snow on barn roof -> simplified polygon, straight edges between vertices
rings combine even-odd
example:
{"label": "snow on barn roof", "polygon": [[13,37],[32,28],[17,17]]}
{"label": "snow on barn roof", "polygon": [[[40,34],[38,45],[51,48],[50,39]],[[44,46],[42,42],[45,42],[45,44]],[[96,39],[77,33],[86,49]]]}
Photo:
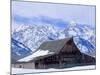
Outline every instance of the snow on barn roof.
{"label": "snow on barn roof", "polygon": [[34,60],[34,59],[39,57],[40,58],[44,56],[49,56],[50,55],[60,53],[58,52],[62,49],[66,42],[67,42],[72,38],[64,38],[66,39],[62,39],[51,41],[47,41],[41,44],[40,47],[35,51],[37,52],[35,52],[31,55],[26,57],[19,60],[17,61],[20,62],[28,62],[32,60]]}
{"label": "snow on barn roof", "polygon": [[28,56],[17,61],[22,62],[27,62],[37,57],[42,56],[49,54],[52,54],[48,52],[50,51],[49,50],[45,50],[45,51],[40,49],[40,50],[37,51],[31,55]]}

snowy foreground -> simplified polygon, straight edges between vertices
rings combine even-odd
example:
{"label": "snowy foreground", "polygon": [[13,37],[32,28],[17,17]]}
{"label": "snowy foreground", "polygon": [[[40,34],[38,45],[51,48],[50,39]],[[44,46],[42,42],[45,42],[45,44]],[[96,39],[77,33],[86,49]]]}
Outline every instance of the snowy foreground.
{"label": "snowy foreground", "polygon": [[91,69],[95,69],[95,65],[91,65],[89,66],[79,66],[70,68],[62,69],[52,69],[54,68],[48,69],[37,69],[39,70],[35,69],[24,69],[16,68],[12,68],[12,74],[22,74],[20,75],[24,74],[22,75],[26,74],[25,75],[29,73],[33,74],[32,73],[34,74],[35,73],[47,72],[60,71],[67,71],[76,70],[80,70]]}

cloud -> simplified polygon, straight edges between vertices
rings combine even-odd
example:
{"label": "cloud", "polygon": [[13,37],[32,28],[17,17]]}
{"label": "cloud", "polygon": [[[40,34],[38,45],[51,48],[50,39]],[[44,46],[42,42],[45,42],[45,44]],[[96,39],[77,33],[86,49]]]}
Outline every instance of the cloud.
{"label": "cloud", "polygon": [[39,16],[35,17],[35,16],[28,17],[16,15],[15,14],[12,18],[15,23],[20,24],[29,24],[33,25],[40,24],[49,24],[57,26],[62,28],[66,27],[68,23],[67,22],[62,20],[62,19],[53,18],[46,16],[41,16],[43,15]]}
{"label": "cloud", "polygon": [[77,5],[61,4],[57,4],[43,3],[27,2],[13,1],[12,4],[12,15],[16,15],[16,14],[20,16],[22,16],[28,18],[32,17],[33,16],[42,16],[40,15],[45,16],[47,16],[52,18],[56,18],[60,19],[64,21],[73,21],[73,20],[78,23],[83,24],[91,25],[95,25],[95,6],[91,6]]}

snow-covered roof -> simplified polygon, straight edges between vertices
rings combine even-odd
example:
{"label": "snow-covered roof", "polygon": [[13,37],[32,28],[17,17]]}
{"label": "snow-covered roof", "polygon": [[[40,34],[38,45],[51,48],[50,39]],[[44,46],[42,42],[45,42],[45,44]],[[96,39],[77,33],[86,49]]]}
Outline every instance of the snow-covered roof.
{"label": "snow-covered roof", "polygon": [[50,53],[49,50],[45,50],[45,51],[40,49],[40,50],[37,51],[31,55],[26,57],[19,60],[17,61],[22,62],[27,62],[37,57],[46,55],[51,54],[53,54],[53,52]]}

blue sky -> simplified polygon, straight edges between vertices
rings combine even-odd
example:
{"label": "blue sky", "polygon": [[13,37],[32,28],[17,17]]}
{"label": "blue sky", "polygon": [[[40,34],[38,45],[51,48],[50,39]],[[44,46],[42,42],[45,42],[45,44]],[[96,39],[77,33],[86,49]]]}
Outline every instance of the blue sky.
{"label": "blue sky", "polygon": [[40,3],[27,2],[23,2],[13,1],[12,4],[12,20],[13,24],[18,23],[23,23],[27,24],[38,23],[39,21],[41,22],[45,22],[60,26],[61,27],[65,27],[67,24],[67,22],[75,21],[77,23],[90,25],[94,26],[95,24],[95,6],[90,6],[74,5],[56,4]]}

